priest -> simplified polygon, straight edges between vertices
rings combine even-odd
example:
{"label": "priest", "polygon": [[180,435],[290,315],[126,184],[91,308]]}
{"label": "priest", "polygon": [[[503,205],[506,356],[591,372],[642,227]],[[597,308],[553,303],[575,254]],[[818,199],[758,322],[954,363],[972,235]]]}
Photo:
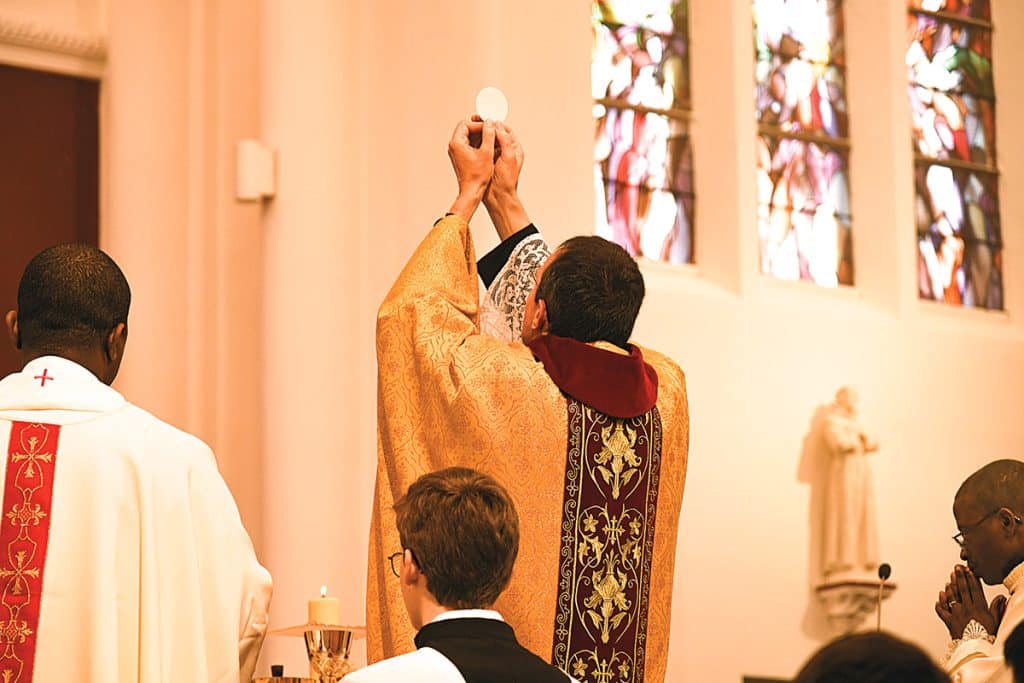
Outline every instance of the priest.
{"label": "priest", "polygon": [[68,244],[47,248],[30,261],[19,284],[16,309],[6,314],[7,329],[24,362],[23,370],[0,380],[0,441],[6,449],[0,473],[4,481],[0,538],[0,678],[7,683],[39,681],[77,681],[82,683],[195,681],[231,683],[250,681],[266,628],[271,578],[258,561],[231,494],[219,473],[211,450],[197,438],[178,430],[130,403],[111,387],[125,350],[130,291],[122,271],[105,253],[92,247]]}
{"label": "priest", "polygon": [[[413,630],[404,613],[399,587],[388,568],[387,556],[402,546],[395,531],[393,503],[421,474],[450,466],[471,467],[491,475],[508,489],[520,514],[522,543],[511,583],[496,605],[525,646],[583,682],[604,680],[614,670],[617,681],[663,681],[667,658],[676,539],[688,451],[688,412],[684,374],[670,358],[629,341],[645,291],[637,264],[620,247],[596,237],[573,237],[552,254],[528,218],[515,190],[524,157],[513,131],[500,123],[463,121],[456,128],[448,147],[458,184],[456,200],[419,246],[380,307],[377,326],[378,388],[378,469],[371,529],[367,612],[370,660],[413,650]],[[483,200],[503,242],[478,265],[468,223]],[[483,275],[487,291],[481,302],[478,274]]]}

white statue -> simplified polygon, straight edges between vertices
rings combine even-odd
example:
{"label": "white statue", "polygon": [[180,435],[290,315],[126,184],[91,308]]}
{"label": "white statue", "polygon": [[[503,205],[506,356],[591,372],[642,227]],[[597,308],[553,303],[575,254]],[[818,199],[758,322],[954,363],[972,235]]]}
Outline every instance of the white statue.
{"label": "white statue", "polygon": [[873,577],[878,567],[878,543],[872,478],[867,454],[878,450],[878,444],[864,429],[858,421],[856,392],[847,386],[837,392],[835,402],[828,407],[824,420],[824,438],[830,457],[825,503],[825,515],[823,531],[823,570],[826,581]]}

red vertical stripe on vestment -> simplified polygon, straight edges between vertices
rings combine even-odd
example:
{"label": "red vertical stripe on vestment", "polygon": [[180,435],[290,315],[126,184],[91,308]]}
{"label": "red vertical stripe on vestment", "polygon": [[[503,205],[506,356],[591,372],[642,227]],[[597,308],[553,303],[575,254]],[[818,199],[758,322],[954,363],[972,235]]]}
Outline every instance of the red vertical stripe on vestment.
{"label": "red vertical stripe on vestment", "polygon": [[0,518],[0,680],[4,683],[31,683],[33,677],[44,573],[52,512],[52,499],[57,450],[60,427],[56,425],[14,422],[12,426],[7,457],[2,514]]}
{"label": "red vertical stripe on vestment", "polygon": [[619,419],[598,412],[574,399],[567,400],[568,438],[562,518],[562,532],[552,658],[553,663],[582,683],[640,683],[644,680],[650,587],[660,481],[662,437],[661,417],[657,407],[638,417]]}

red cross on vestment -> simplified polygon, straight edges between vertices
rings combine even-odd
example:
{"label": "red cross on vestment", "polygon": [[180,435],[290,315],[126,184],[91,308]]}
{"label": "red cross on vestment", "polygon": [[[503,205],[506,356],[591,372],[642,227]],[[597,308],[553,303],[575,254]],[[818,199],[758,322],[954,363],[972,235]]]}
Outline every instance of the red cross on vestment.
{"label": "red cross on vestment", "polygon": [[45,367],[43,373],[40,375],[34,376],[34,379],[39,379],[41,382],[41,386],[45,386],[45,381],[56,379],[51,376],[47,376],[47,369]]}

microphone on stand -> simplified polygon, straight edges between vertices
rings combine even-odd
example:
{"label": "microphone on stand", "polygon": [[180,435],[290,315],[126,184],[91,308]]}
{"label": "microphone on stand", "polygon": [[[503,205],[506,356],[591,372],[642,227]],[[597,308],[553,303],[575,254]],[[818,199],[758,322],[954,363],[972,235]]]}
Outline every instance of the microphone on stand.
{"label": "microphone on stand", "polygon": [[876,631],[880,631],[881,617],[881,607],[884,583],[891,575],[891,566],[887,563],[881,563],[878,569],[878,576],[880,580],[878,585],[877,606],[877,614]]}

